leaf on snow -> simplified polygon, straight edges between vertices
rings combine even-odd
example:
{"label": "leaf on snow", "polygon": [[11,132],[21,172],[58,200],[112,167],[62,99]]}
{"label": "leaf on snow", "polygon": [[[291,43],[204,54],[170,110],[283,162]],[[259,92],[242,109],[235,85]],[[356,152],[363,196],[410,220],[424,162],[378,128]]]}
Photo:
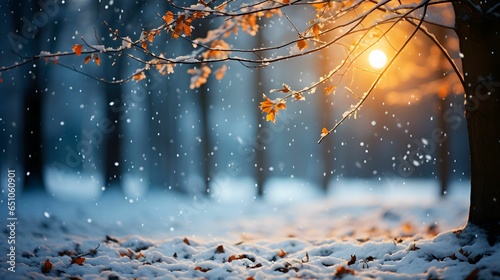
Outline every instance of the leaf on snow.
{"label": "leaf on snow", "polygon": [[349,261],[347,263],[348,267],[349,266],[353,264],[355,264],[356,260],[356,255],[351,255],[351,257]]}
{"label": "leaf on snow", "polygon": [[47,258],[42,266],[41,271],[45,274],[50,272],[52,268],[53,265],[52,264],[48,258]]}
{"label": "leaf on snow", "polygon": [[285,257],[287,253],[285,251],[281,249],[277,256],[281,258],[284,258]]}
{"label": "leaf on snow", "polygon": [[211,270],[210,268],[203,268],[199,266],[197,266],[193,269],[195,270],[203,272],[207,272]]}
{"label": "leaf on snow", "polygon": [[414,244],[416,243],[414,243],[409,250],[411,251],[415,251],[421,249]]}
{"label": "leaf on snow", "polygon": [[85,260],[85,258],[83,257],[77,257],[72,259],[70,264],[76,264],[82,266]]}
{"label": "leaf on snow", "polygon": [[351,269],[347,268],[346,268],[343,266],[338,266],[336,270],[334,275],[339,278],[343,277],[345,275],[354,275],[355,273],[355,271]]}
{"label": "leaf on snow", "polygon": [[188,239],[187,238],[186,236],[183,240],[184,243],[188,245],[190,245],[190,243]]}
{"label": "leaf on snow", "polygon": [[223,245],[219,245],[219,247],[218,245],[215,251],[215,253],[220,254],[225,253],[225,251]]}
{"label": "leaf on snow", "polygon": [[229,264],[230,263],[235,260],[245,259],[245,258],[253,262],[255,262],[255,258],[252,257],[247,255],[248,254],[242,254],[238,255],[231,255],[228,260]]}
{"label": "leaf on snow", "polygon": [[78,57],[79,55],[80,57],[82,50],[82,45],[80,44],[76,44],[74,45],[73,45],[72,49]]}

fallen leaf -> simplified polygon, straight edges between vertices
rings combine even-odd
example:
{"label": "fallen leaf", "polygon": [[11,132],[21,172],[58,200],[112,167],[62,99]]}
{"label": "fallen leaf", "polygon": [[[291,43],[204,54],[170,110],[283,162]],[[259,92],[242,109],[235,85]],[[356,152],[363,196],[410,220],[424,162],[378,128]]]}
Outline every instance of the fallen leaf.
{"label": "fallen leaf", "polygon": [[421,248],[417,247],[414,243],[410,249],[410,251],[415,251],[420,249]]}
{"label": "fallen leaf", "polygon": [[287,253],[283,250],[282,250],[278,253],[278,257],[283,258],[285,257]]}
{"label": "fallen leaf", "polygon": [[188,239],[187,238],[186,236],[183,240],[184,243],[188,245],[190,245],[190,243]]}
{"label": "fallen leaf", "polygon": [[131,259],[132,259],[134,254],[136,254],[130,249],[129,249],[125,252],[123,252],[123,251],[119,253],[120,257],[127,257]]}
{"label": "fallen leaf", "polygon": [[72,49],[78,57],[79,55],[80,57],[82,50],[82,45],[80,44],[76,44],[74,45],[73,45]]}
{"label": "fallen leaf", "polygon": [[351,269],[347,268],[346,268],[343,266],[338,266],[336,270],[334,275],[339,278],[343,277],[345,275],[355,275],[355,271]]}
{"label": "fallen leaf", "polygon": [[42,273],[44,273],[45,274],[50,272],[51,270],[53,265],[52,264],[49,259],[46,259],[46,260],[43,265],[41,269]]}
{"label": "fallen leaf", "polygon": [[219,245],[219,247],[218,245],[215,251],[215,253],[219,254],[224,253],[225,253],[225,251],[223,245]]}
{"label": "fallen leaf", "polygon": [[247,268],[252,269],[258,268],[263,266],[261,265],[263,264],[259,263],[253,266],[247,266]]}
{"label": "fallen leaf", "polygon": [[246,259],[244,258],[251,260],[249,261],[255,262],[255,259],[254,258],[249,256],[245,254],[241,254],[237,256],[235,255],[231,255],[228,260],[228,262],[231,262],[235,260]]}
{"label": "fallen leaf", "polygon": [[349,261],[347,263],[348,266],[353,265],[351,264],[355,264],[356,260],[356,256],[355,255],[351,255],[351,257]]}
{"label": "fallen leaf", "polygon": [[212,269],[206,268],[202,268],[198,266],[196,266],[194,270],[200,271],[203,272],[207,272],[211,270]]}
{"label": "fallen leaf", "polygon": [[77,258],[73,258],[71,261],[71,264],[76,264],[82,266],[85,260],[85,258],[83,257],[75,257]]}
{"label": "fallen leaf", "polygon": [[137,260],[141,258],[141,257],[145,257],[143,253],[141,252],[136,256],[135,257],[136,261]]}

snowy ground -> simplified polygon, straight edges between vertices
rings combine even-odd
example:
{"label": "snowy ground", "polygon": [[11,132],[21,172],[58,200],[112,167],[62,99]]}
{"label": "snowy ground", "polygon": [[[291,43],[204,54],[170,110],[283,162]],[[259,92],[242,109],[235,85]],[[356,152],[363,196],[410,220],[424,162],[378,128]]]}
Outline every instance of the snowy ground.
{"label": "snowy ground", "polygon": [[[204,197],[185,196],[169,191],[152,190],[143,198],[134,200],[127,198],[118,190],[107,190],[97,199],[85,202],[53,197],[43,193],[24,193],[17,200],[18,223],[15,230],[16,246],[15,272],[10,272],[6,247],[9,229],[3,228],[1,238],[0,279],[148,279],[156,277],[163,279],[287,279],[291,278],[324,279],[342,278],[347,279],[375,278],[382,279],[466,279],[485,279],[500,278],[500,245],[490,246],[482,235],[458,235],[454,230],[463,226],[466,220],[469,196],[467,183],[455,183],[443,201],[438,198],[436,184],[431,181],[420,181],[389,185],[371,181],[345,181],[334,184],[326,197],[303,182],[287,180],[274,180],[269,183],[267,195],[263,200],[254,200],[251,181],[240,180],[221,187],[209,203]],[[6,211],[1,210],[1,219],[6,222]],[[5,198],[0,206],[7,209]]]}

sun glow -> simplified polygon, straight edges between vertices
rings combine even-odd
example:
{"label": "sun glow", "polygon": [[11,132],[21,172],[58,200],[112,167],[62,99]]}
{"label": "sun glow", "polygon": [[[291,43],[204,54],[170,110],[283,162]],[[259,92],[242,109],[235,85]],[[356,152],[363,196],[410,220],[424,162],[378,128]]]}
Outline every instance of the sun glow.
{"label": "sun glow", "polygon": [[381,68],[385,66],[387,61],[387,58],[384,52],[380,50],[376,49],[372,51],[371,51],[368,58],[369,60],[370,65],[374,68],[378,68],[377,69]]}

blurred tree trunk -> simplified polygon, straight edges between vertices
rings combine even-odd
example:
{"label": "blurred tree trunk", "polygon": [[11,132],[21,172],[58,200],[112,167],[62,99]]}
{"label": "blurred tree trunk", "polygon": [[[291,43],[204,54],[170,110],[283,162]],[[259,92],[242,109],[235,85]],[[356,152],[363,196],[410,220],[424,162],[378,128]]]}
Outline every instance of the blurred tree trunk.
{"label": "blurred tree trunk", "polygon": [[439,172],[438,173],[440,189],[440,196],[444,197],[447,192],[449,184],[449,175],[448,171],[449,167],[449,149],[451,145],[448,144],[449,139],[450,135],[448,129],[448,125],[445,118],[447,105],[446,107],[448,89],[439,89],[438,96],[438,114],[439,128],[441,128],[444,134],[447,138],[447,140],[440,143],[438,149],[439,154],[438,157]]}
{"label": "blurred tree trunk", "polygon": [[498,168],[500,159],[500,33],[500,18],[494,15],[500,12],[500,7],[488,12],[493,6],[497,5],[497,1],[483,2],[479,5],[479,1],[462,1],[453,3],[455,14],[456,31],[460,41],[460,50],[463,55],[462,62],[463,73],[465,77],[466,113],[471,159],[471,200],[468,223],[485,229],[490,233],[490,237],[500,237],[500,180]]}
{"label": "blurred tree trunk", "polygon": [[199,88],[199,92],[201,116],[200,121],[202,128],[202,152],[203,158],[202,175],[204,180],[205,186],[205,194],[209,194],[210,190],[210,186],[209,186],[212,161],[210,152],[212,148],[211,138],[209,124],[210,114],[209,110],[210,110],[208,86],[206,83]]}
{"label": "blurred tree trunk", "polygon": [[[255,156],[255,160],[254,164],[255,168],[255,175],[257,191],[257,197],[263,197],[264,191],[264,185],[266,177],[266,171],[264,167],[266,160],[264,148],[264,144],[259,136],[263,135],[263,126],[261,126],[262,118],[262,111],[255,106],[255,118],[254,122],[256,126],[256,130],[255,131],[257,136],[255,139],[256,143],[250,143],[254,148]],[[256,87],[255,96],[255,100],[262,100],[262,94],[264,91],[264,69],[260,68],[256,68],[254,78]],[[259,48],[263,46],[264,37],[263,30],[260,30],[256,35],[256,48]]]}
{"label": "blurred tree trunk", "polygon": [[[440,197],[444,198],[448,190],[449,186],[450,177],[448,172],[450,164],[449,165],[450,159],[449,150],[451,146],[449,143],[451,135],[450,135],[446,118],[447,102],[447,98],[450,93],[449,88],[443,85],[437,90],[438,106],[438,115],[439,127],[446,136],[444,136],[446,140],[439,143],[438,152],[438,174],[440,189]],[[440,41],[444,41],[447,36],[448,31],[440,27],[434,34]],[[440,57],[438,74],[445,72],[443,65],[448,62],[446,62],[443,56]]]}
{"label": "blurred tree trunk", "polygon": [[[102,83],[102,89],[105,94],[105,115],[106,119],[110,120],[114,128],[108,133],[104,134],[103,146],[99,148],[97,152],[104,153],[103,162],[103,170],[105,181],[107,187],[120,185],[123,165],[122,156],[123,126],[122,122],[126,109],[131,104],[125,104],[124,94],[122,92],[124,87],[120,84],[116,84]],[[96,36],[101,40],[103,44],[111,44],[107,42],[109,31],[107,26],[103,23],[103,19],[107,19],[109,26],[122,29],[124,24],[120,22],[119,15],[112,9],[105,9],[106,2],[99,5],[93,5],[96,10],[96,22],[99,32]],[[126,74],[123,70],[123,59],[116,59],[114,65],[106,64],[100,67],[106,67],[103,71],[106,75],[106,80],[118,79]],[[125,6],[121,8],[125,10],[132,8],[124,4],[120,4]]]}

